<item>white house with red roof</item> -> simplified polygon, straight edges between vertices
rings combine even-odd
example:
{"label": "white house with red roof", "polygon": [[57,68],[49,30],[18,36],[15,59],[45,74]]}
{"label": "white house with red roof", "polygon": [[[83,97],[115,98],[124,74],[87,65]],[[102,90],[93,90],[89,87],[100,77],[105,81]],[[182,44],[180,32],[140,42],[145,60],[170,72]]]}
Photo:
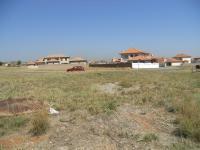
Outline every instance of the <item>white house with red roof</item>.
{"label": "white house with red roof", "polygon": [[183,62],[182,60],[178,60],[174,58],[166,58],[164,62],[165,62],[165,66],[180,66],[184,63]]}
{"label": "white house with red roof", "polygon": [[137,56],[151,56],[151,54],[135,48],[130,48],[126,50],[124,50],[120,52],[121,58],[122,59],[125,61],[127,61]]}
{"label": "white house with red roof", "polygon": [[132,63],[132,68],[159,68],[159,65],[158,58],[153,56],[151,53],[145,52],[141,50],[134,48],[130,48],[126,50],[125,50],[121,52],[120,51],[121,59],[124,61]]}
{"label": "white house with red roof", "polygon": [[190,55],[185,54],[181,53],[182,54],[177,54],[176,56],[172,57],[177,60],[180,60],[184,63],[191,63],[192,59]]}
{"label": "white house with red roof", "polygon": [[69,63],[72,64],[81,64],[86,65],[87,64],[87,60],[81,57],[73,57],[69,59]]}
{"label": "white house with red roof", "polygon": [[60,54],[55,54],[53,55],[49,55],[45,57],[44,56],[43,62],[44,60],[45,64],[69,64],[69,58],[71,57]]}

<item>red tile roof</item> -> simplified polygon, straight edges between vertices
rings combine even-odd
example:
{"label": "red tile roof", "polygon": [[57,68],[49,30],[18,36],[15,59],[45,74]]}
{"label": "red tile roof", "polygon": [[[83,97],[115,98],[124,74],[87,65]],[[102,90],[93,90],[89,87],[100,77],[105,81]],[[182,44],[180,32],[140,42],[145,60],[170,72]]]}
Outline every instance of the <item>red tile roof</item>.
{"label": "red tile roof", "polygon": [[148,54],[147,53],[141,50],[134,48],[130,48],[126,50],[125,50],[119,53],[122,54],[142,54],[140,53],[144,54]]}
{"label": "red tile roof", "polygon": [[177,55],[173,57],[175,58],[191,58],[191,56],[186,54],[181,54],[183,53],[179,54],[177,54]]}
{"label": "red tile roof", "polygon": [[165,62],[169,62],[173,63],[180,62],[184,62],[182,60],[178,60],[173,58],[167,58]]}

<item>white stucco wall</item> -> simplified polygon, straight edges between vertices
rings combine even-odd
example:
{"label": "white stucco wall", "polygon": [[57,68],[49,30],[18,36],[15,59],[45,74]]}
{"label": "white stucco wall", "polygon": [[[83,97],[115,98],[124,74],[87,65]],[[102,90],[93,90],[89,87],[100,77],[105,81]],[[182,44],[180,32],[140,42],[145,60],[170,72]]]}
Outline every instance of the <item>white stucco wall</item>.
{"label": "white stucco wall", "polygon": [[191,58],[182,58],[183,61],[188,61],[188,63],[191,63]]}
{"label": "white stucco wall", "polygon": [[177,63],[173,62],[175,63],[171,63],[171,66],[181,66],[182,64],[182,62],[175,62]]}
{"label": "white stucco wall", "polygon": [[60,61],[60,64],[69,64],[69,59],[65,60]]}
{"label": "white stucco wall", "polygon": [[137,68],[135,69],[144,68],[159,68],[159,63],[132,63],[132,68]]}

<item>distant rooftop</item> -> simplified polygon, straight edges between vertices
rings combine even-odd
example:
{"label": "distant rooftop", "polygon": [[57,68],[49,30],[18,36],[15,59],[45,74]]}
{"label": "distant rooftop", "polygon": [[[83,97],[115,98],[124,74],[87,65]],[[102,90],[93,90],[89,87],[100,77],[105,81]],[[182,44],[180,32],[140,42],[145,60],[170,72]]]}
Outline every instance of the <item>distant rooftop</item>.
{"label": "distant rooftop", "polygon": [[119,53],[122,54],[139,54],[143,53],[144,54],[149,54],[141,50],[134,48],[130,48],[126,50],[125,50]]}
{"label": "distant rooftop", "polygon": [[71,57],[69,61],[72,61],[70,62],[75,61],[87,61],[87,60],[80,57],[73,57],[72,59]]}
{"label": "distant rooftop", "polygon": [[177,55],[173,57],[175,58],[191,58],[191,56],[186,54],[180,53],[182,54],[177,54]]}
{"label": "distant rooftop", "polygon": [[178,60],[174,58],[168,58],[167,57],[166,62],[176,63],[177,62],[184,62],[182,60]]}

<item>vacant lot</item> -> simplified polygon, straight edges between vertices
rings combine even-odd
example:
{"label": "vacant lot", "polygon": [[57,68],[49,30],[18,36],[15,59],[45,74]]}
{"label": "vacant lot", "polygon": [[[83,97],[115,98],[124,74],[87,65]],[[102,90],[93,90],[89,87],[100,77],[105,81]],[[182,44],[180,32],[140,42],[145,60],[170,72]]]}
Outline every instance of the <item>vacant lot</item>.
{"label": "vacant lot", "polygon": [[33,136],[30,132],[32,120],[36,119],[34,113],[16,114],[8,117],[2,116],[0,120],[0,149],[22,148],[45,149],[129,149],[200,149],[200,73],[191,73],[190,69],[168,70],[144,70],[136,71],[128,69],[87,69],[88,71],[81,73],[76,72],[72,73],[67,73],[62,70],[50,69],[45,69],[29,70],[25,68],[8,68],[0,67],[0,100],[24,99],[27,99],[27,104],[43,104],[47,110],[50,105],[61,113],[55,116],[48,115],[49,126],[46,132],[39,136]]}

